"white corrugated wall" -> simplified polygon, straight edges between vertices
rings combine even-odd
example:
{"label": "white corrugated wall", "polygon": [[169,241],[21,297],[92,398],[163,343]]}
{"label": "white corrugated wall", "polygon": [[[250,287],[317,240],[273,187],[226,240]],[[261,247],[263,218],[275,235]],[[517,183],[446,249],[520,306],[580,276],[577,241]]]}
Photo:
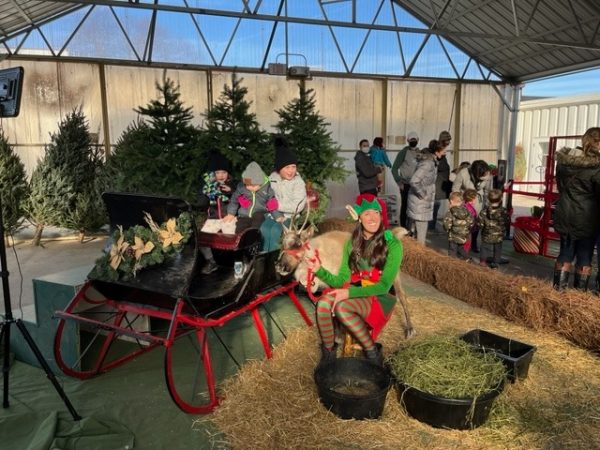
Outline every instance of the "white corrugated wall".
{"label": "white corrugated wall", "polygon": [[[518,155],[521,151],[524,158],[516,158],[515,175],[515,180],[542,182],[545,178],[545,157],[548,151],[549,138],[555,136],[565,136],[582,135],[588,128],[600,126],[600,93],[573,96],[521,101],[517,130],[516,149]],[[565,140],[557,141],[557,147],[578,145],[578,140]],[[541,192],[542,186],[531,186],[527,189],[531,192]]]}

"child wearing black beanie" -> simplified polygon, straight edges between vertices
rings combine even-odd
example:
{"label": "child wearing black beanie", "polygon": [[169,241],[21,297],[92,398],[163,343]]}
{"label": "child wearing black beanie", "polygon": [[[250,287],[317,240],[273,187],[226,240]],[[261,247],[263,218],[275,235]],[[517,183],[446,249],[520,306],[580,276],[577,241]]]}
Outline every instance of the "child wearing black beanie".
{"label": "child wearing black beanie", "polygon": [[286,138],[282,136],[276,136],[274,140],[275,153],[274,170],[269,177],[270,184],[274,191],[278,202],[278,211],[282,213],[283,217],[276,219],[268,216],[261,226],[261,232],[263,236],[263,250],[268,251],[277,250],[280,246],[280,240],[283,229],[282,224],[289,226],[293,213],[302,211],[306,205],[306,189],[305,182],[297,171],[298,157],[289,147]]}

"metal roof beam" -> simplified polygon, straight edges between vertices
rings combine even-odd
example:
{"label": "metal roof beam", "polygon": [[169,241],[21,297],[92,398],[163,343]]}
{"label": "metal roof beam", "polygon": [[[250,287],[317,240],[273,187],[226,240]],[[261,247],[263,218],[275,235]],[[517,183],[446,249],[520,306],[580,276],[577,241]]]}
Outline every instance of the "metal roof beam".
{"label": "metal roof beam", "polygon": [[[510,46],[526,43],[548,45],[559,45],[590,50],[600,50],[600,46],[578,43],[566,43],[562,41],[556,41],[540,40],[535,37],[522,35],[518,38],[512,35],[450,31],[438,29],[428,29],[409,27],[363,23],[353,23],[341,21],[283,16],[279,16],[268,14],[250,14],[241,12],[200,8],[191,8],[161,4],[138,3],[131,4],[116,0],[53,0],[54,3],[66,3],[89,4],[147,9],[155,11],[165,11],[220,16],[253,20],[271,21],[315,25],[388,31],[432,35],[438,35],[445,38],[459,37],[475,39],[492,39],[508,41]],[[544,34],[550,34],[573,26],[573,24],[568,25]],[[585,23],[593,20],[600,19],[600,15],[585,19]]]}
{"label": "metal roof beam", "polygon": [[580,71],[591,70],[600,66],[600,58],[591,60],[585,62],[573,64],[566,66],[557,67],[543,71],[524,75],[515,78],[515,81],[521,82],[532,81],[536,81],[544,78],[548,78],[556,76],[565,75],[565,74]]}

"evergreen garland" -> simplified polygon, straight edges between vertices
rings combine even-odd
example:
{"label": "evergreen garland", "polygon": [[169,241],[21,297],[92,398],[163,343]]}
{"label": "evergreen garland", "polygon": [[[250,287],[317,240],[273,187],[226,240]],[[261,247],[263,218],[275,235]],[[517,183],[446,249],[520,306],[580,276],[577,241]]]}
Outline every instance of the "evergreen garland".
{"label": "evergreen garland", "polygon": [[204,114],[206,118],[203,139],[207,148],[217,150],[232,163],[234,178],[238,179],[245,168],[252,161],[256,161],[267,174],[272,171],[274,160],[274,150],[270,142],[270,136],[265,131],[261,130],[255,114],[250,112],[251,103],[244,98],[249,90],[241,84],[244,78],[238,78],[233,72],[231,86],[225,85],[219,99],[213,107]]}
{"label": "evergreen garland", "polygon": [[23,207],[29,192],[25,169],[23,164],[13,150],[4,134],[3,130],[0,130],[0,199],[2,206],[1,212],[5,231],[8,235],[14,233],[22,224],[24,213]]}
{"label": "evergreen garland", "polygon": [[157,83],[156,88],[159,93],[159,98],[151,101],[146,107],[140,107],[136,110],[142,117],[128,126],[119,139],[114,152],[108,161],[108,188],[115,191],[177,196],[188,200],[195,200],[199,189],[206,156],[201,145],[201,131],[191,124],[193,108],[186,108],[180,98],[179,86],[164,73],[162,83]]}

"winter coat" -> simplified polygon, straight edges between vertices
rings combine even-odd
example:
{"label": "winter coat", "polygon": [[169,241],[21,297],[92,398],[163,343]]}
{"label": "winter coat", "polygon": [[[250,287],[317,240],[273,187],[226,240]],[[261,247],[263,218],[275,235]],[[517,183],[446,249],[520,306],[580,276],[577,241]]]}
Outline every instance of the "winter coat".
{"label": "winter coat", "polygon": [[558,189],[560,196],[556,206],[554,221],[554,229],[563,236],[569,236],[573,239],[596,238],[600,233],[600,156],[584,156],[580,149],[562,148],[556,155],[557,164],[556,175]]}
{"label": "winter coat", "polygon": [[477,218],[478,214],[474,207],[471,203],[466,202],[465,201],[464,206],[468,211],[472,217],[473,221],[472,225],[471,226],[471,232],[478,230],[477,223]]}
{"label": "winter coat", "polygon": [[506,208],[499,203],[497,204],[489,205],[480,212],[477,221],[478,225],[481,230],[482,242],[488,244],[494,244],[501,243],[503,240],[510,222]]}
{"label": "winter coat", "polygon": [[447,212],[443,220],[444,229],[448,232],[448,241],[463,245],[469,239],[471,231],[471,227],[474,221],[472,216],[465,206],[460,205],[451,207]]}
{"label": "winter coat", "polygon": [[[236,186],[231,177],[228,177],[226,181],[222,184],[217,181],[214,176],[214,172],[206,172],[203,176],[203,185],[199,195],[199,203],[202,208],[208,208],[208,218],[213,219],[218,219],[223,217],[227,214],[226,209],[235,190]],[[230,188],[228,192],[221,189],[224,184]]]}
{"label": "winter coat", "polygon": [[436,183],[436,187],[435,200],[440,200],[447,199],[451,191],[451,187],[452,185],[449,180],[450,176],[450,167],[448,163],[445,155],[438,160]]}
{"label": "winter coat", "polygon": [[477,192],[478,196],[474,204],[475,210],[479,213],[483,206],[489,187],[489,175],[480,180],[475,180],[469,168],[464,168],[458,172],[453,182],[452,187],[452,192],[463,192],[468,189],[473,189]]}
{"label": "winter coat", "polygon": [[384,148],[375,146],[371,146],[369,150],[369,156],[375,165],[386,166],[390,168],[393,167],[391,163]]}
{"label": "winter coat", "polygon": [[269,181],[277,199],[278,203],[278,209],[286,218],[290,218],[294,213],[302,211],[306,205],[307,196],[305,183],[302,178],[298,173],[290,180],[283,179],[278,172],[274,172],[269,176]]}
{"label": "winter coat", "polygon": [[254,192],[248,190],[244,184],[240,182],[231,198],[230,203],[227,209],[227,213],[242,218],[251,218],[256,213],[270,213],[276,219],[284,215],[278,209],[277,199],[273,190],[269,182],[264,183],[258,191]]}
{"label": "winter coat", "polygon": [[379,174],[379,169],[374,164],[368,154],[359,150],[356,153],[354,158],[355,162],[356,175],[358,179],[359,191],[361,193],[372,190],[376,190],[378,185],[377,175]]}
{"label": "winter coat", "polygon": [[417,167],[417,157],[420,152],[419,147],[411,147],[407,145],[397,154],[392,167],[392,174],[396,183],[401,183],[408,184]]}
{"label": "winter coat", "polygon": [[413,220],[422,221],[430,221],[433,217],[433,210],[435,194],[435,182],[437,174],[437,158],[430,152],[426,151],[419,155],[417,169],[411,178],[407,204],[407,216]]}

